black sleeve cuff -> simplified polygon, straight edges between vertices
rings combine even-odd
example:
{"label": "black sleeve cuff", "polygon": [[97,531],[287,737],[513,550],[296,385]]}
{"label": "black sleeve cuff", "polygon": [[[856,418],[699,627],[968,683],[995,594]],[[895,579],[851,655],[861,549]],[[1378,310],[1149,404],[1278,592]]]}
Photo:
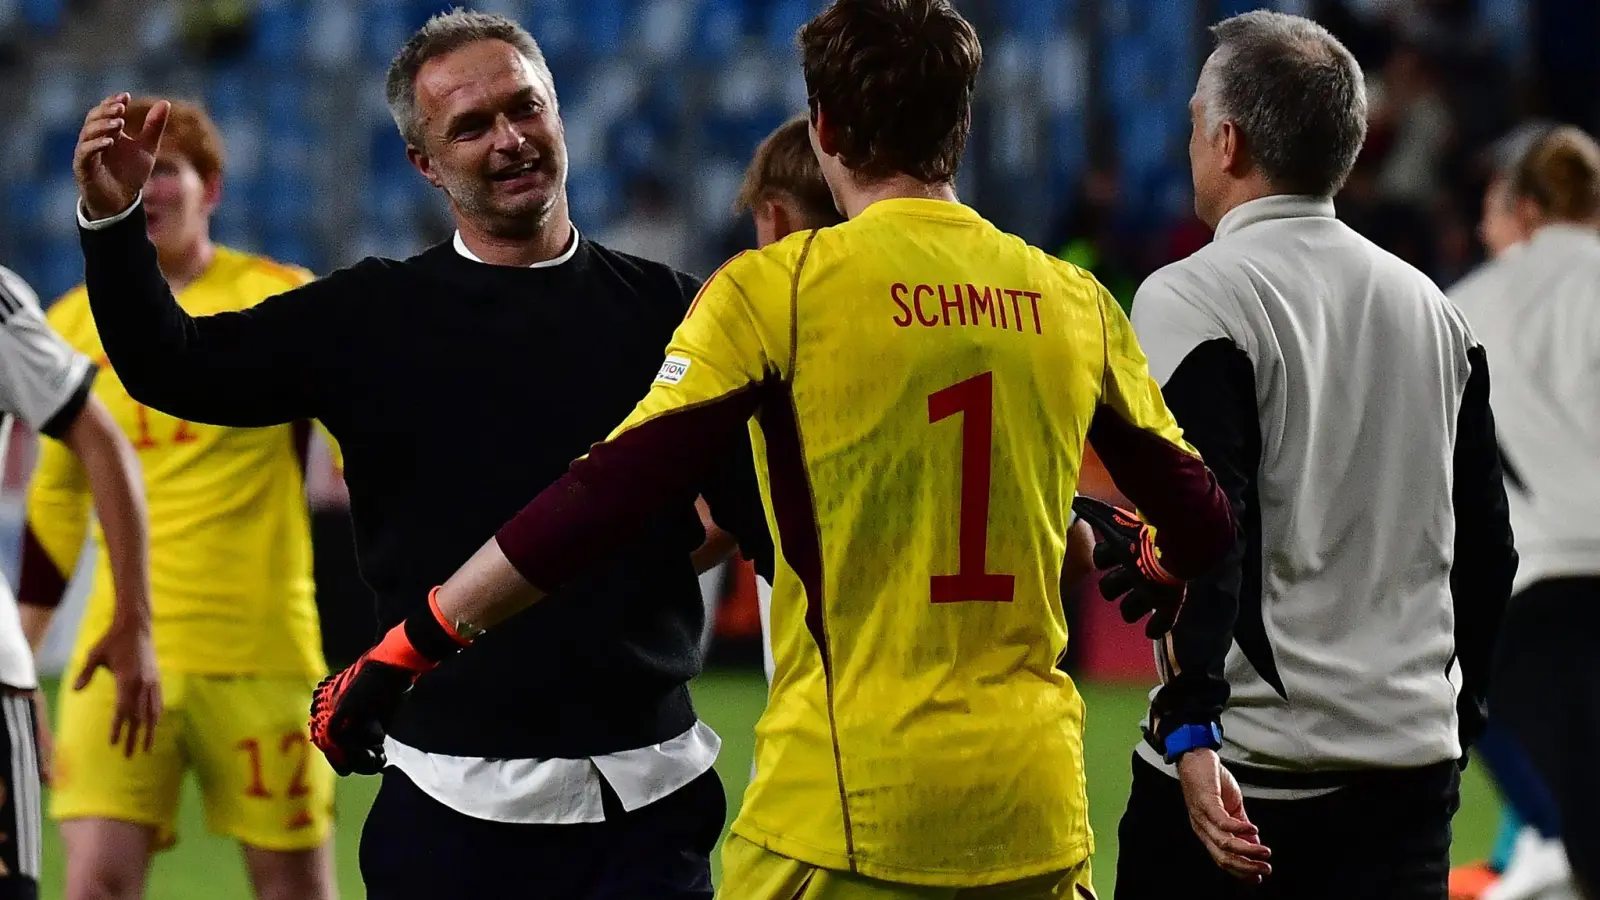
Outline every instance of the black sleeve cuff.
{"label": "black sleeve cuff", "polygon": [[87,403],[93,383],[98,372],[98,367],[91,364],[72,393],[56,412],[40,428],[41,433],[54,439],[62,440]]}

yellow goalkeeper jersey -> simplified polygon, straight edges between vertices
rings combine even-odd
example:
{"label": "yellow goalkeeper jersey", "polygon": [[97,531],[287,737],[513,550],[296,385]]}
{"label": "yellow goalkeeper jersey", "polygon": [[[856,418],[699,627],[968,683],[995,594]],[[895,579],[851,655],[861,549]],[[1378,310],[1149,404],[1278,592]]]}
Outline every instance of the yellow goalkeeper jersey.
{"label": "yellow goalkeeper jersey", "polygon": [[[261,428],[226,428],[179,420],[132,400],[107,361],[91,315],[86,288],[79,286],[51,307],[46,317],[67,341],[102,367],[93,389],[138,451],[148,499],[154,640],[162,671],[208,674],[323,674],[325,670],[313,585],[310,528],[303,467],[309,423]],[[62,443],[42,438],[39,462],[27,496],[23,601],[61,589],[74,570],[90,519],[91,499],[82,465]],[[313,279],[308,271],[219,246],[208,269],[176,297],[185,310],[196,316],[243,309]],[[98,524],[93,532],[99,555],[73,666],[110,623],[114,608],[113,584]]]}
{"label": "yellow goalkeeper jersey", "polygon": [[[757,768],[733,832],[780,854],[815,865],[913,885],[980,886],[1070,868],[1091,854],[1082,748],[1084,706],[1070,678],[1055,667],[1068,643],[1059,585],[1072,500],[1088,435],[1130,495],[1175,527],[1162,550],[1178,569],[1233,537],[1225,500],[1166,410],[1122,310],[1093,276],[1001,232],[963,204],[903,198],[875,203],[851,221],[737,256],[710,278],[675,335],[653,389],[615,433],[574,469],[581,481],[630,459],[684,456],[697,428],[728,408],[736,420],[754,411],[750,432],[777,554],[770,615],[775,669],[768,706],[757,727]],[[1173,512],[1184,504],[1195,515],[1188,529]]]}

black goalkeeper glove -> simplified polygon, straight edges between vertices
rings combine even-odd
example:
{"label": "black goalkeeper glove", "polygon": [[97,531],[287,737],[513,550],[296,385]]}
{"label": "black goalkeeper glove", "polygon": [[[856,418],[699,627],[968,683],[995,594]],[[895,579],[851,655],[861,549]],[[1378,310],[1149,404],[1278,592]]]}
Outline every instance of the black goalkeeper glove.
{"label": "black goalkeeper glove", "polygon": [[1154,541],[1155,529],[1134,512],[1116,507],[1096,499],[1080,496],[1073,500],[1072,509],[1097,532],[1101,539],[1093,553],[1094,568],[1104,571],[1098,589],[1108,601],[1120,601],[1121,616],[1130,625],[1149,615],[1144,631],[1151,640],[1159,640],[1172,629],[1182,608],[1185,596],[1185,583],[1168,573],[1161,564]]}

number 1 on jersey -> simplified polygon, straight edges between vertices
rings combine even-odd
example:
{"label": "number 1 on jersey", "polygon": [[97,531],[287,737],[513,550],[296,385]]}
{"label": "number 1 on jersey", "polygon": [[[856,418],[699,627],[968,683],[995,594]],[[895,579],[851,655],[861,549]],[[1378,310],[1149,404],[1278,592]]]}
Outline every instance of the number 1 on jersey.
{"label": "number 1 on jersey", "polygon": [[935,603],[980,601],[1012,602],[1016,577],[1009,574],[993,574],[986,571],[993,436],[993,373],[985,372],[932,394],[928,399],[929,421],[931,425],[958,413],[962,415],[962,444],[958,544],[958,566],[955,574],[931,576],[931,600]]}

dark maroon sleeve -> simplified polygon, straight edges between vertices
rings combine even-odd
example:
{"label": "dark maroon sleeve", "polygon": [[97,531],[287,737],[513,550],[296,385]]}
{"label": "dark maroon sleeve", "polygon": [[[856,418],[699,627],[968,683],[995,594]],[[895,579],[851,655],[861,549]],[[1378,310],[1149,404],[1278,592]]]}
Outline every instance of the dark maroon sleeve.
{"label": "dark maroon sleeve", "polygon": [[724,456],[729,441],[745,439],[745,425],[760,403],[762,386],[754,385],[716,400],[656,417],[596,446],[500,529],[495,538],[508,560],[529,583],[548,593],[599,562],[620,541],[632,536],[672,497],[690,490],[699,483],[708,467]]}
{"label": "dark maroon sleeve", "polygon": [[31,527],[25,526],[21,546],[20,571],[17,601],[22,604],[55,609],[64,599],[70,573],[61,572],[34,533]]}
{"label": "dark maroon sleeve", "polygon": [[1100,406],[1091,424],[1088,438],[1115,483],[1157,532],[1156,539],[1163,565],[1173,576],[1187,580],[1203,575],[1223,560],[1235,543],[1236,525],[1228,498],[1202,460],[1159,436],[1127,421],[1112,408]]}

